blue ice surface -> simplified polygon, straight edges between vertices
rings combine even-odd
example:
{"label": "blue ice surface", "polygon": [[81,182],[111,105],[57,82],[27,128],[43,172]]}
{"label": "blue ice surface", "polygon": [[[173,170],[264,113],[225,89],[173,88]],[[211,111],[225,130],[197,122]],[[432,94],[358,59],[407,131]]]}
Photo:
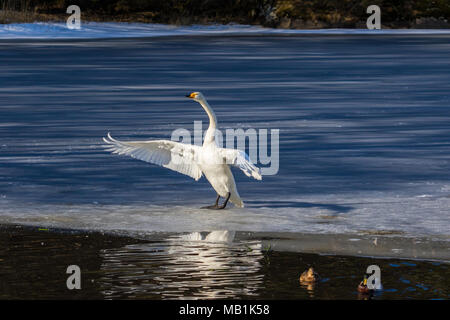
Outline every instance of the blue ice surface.
{"label": "blue ice surface", "polygon": [[[390,230],[412,235],[448,235],[450,224],[448,209],[450,202],[450,63],[450,36],[445,34],[355,34],[282,36],[274,35],[196,37],[192,35],[181,37],[94,40],[13,40],[10,34],[1,40],[0,61],[0,195],[1,221],[24,221],[74,227],[168,231],[215,230],[219,228],[235,230],[334,233],[357,232],[361,230]],[[102,149],[102,139],[108,131],[119,140],[169,139],[173,130],[179,128],[193,129],[194,120],[202,120],[206,130],[207,118],[200,106],[184,97],[190,91],[202,91],[216,112],[220,128],[280,129],[280,166],[277,175],[263,177],[261,183],[233,170],[240,194],[248,208],[226,210],[220,213],[199,211],[199,207],[214,202],[215,193],[204,178],[198,182],[174,172],[123,156],[112,155]]]}

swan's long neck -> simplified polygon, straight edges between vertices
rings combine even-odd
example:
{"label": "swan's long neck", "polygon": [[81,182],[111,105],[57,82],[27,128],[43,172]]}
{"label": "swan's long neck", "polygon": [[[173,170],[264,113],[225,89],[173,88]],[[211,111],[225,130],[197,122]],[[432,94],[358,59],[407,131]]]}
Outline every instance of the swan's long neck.
{"label": "swan's long neck", "polygon": [[211,107],[209,105],[205,98],[199,100],[199,102],[207,114],[209,118],[209,126],[205,136],[204,143],[209,143],[215,141],[215,131],[217,127],[217,119],[215,114]]}

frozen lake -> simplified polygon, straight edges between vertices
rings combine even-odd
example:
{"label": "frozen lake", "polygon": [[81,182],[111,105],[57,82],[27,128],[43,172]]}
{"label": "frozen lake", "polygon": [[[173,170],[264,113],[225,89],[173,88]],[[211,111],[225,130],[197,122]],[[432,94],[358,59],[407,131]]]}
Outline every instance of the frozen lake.
{"label": "frozen lake", "polygon": [[[189,35],[153,38],[69,40],[17,40],[4,37],[0,42],[0,222],[141,233],[226,230],[262,232],[332,234],[389,234],[410,237],[422,236],[449,240],[450,223],[450,36],[445,34],[421,35],[395,34],[287,35],[256,34],[243,37],[222,35],[208,36]],[[247,178],[238,169],[234,172],[240,194],[246,204],[244,210],[231,207],[223,211],[200,210],[199,207],[214,203],[215,193],[203,177],[199,182],[166,169],[103,151],[101,138],[109,132],[119,140],[169,139],[173,130],[179,128],[193,129],[194,120],[202,120],[206,129],[207,118],[200,106],[184,97],[190,91],[202,91],[216,112],[221,128],[280,129],[280,168],[277,175],[264,177],[261,182]]]}

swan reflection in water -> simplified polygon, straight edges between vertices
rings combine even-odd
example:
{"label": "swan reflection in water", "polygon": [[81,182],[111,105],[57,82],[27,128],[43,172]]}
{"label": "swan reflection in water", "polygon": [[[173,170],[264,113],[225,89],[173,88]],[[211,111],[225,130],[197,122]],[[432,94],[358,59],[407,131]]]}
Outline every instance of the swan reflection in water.
{"label": "swan reflection in water", "polygon": [[100,280],[101,289],[106,298],[122,298],[175,299],[179,298],[202,299],[214,299],[256,295],[261,286],[264,276],[260,270],[263,257],[261,241],[234,241],[235,231],[214,231],[207,233],[194,232],[189,234],[174,236],[162,241],[130,245],[117,249],[106,249],[101,252],[102,262],[101,270],[105,275]]}

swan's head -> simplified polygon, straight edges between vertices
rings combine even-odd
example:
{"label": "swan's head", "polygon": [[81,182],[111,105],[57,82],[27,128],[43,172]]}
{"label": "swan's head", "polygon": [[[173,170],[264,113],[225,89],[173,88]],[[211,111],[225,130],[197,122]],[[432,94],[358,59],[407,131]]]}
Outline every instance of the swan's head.
{"label": "swan's head", "polygon": [[185,96],[192,99],[193,99],[193,100],[198,102],[205,99],[204,98],[204,97],[201,92],[193,92]]}

